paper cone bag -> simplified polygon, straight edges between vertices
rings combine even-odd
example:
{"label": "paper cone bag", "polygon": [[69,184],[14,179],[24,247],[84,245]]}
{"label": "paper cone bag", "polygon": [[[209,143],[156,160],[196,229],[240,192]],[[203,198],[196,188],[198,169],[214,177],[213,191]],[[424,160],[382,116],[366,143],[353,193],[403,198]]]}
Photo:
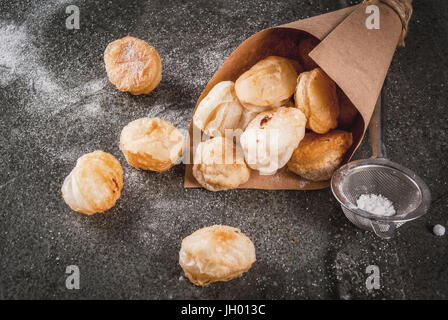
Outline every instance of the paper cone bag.
{"label": "paper cone bag", "polygon": [[[360,112],[351,130],[353,137],[353,144],[344,157],[344,163],[349,161],[361,142],[367,127],[396,47],[405,28],[400,17],[392,7],[381,2],[375,2],[379,9],[380,29],[367,29],[365,20],[370,16],[366,12],[367,4],[362,4],[287,24],[262,30],[244,41],[229,57],[214,75],[198,99],[195,110],[200,102],[217,83],[228,80],[236,81],[238,77],[260,60],[272,55],[285,57],[299,61],[297,46],[304,37],[314,36],[321,41],[309,54],[316,64],[327,73],[347,96]],[[329,181],[319,182],[308,181],[289,171],[286,166],[273,175],[261,175],[255,170],[251,170],[251,176],[248,182],[239,186],[239,188],[277,190],[308,190],[329,187]],[[184,188],[193,188],[200,187],[192,174],[192,164],[186,164]],[[189,133],[192,142],[193,126],[191,122]],[[195,150],[190,150],[190,163]],[[196,147],[190,144],[190,149]]]}

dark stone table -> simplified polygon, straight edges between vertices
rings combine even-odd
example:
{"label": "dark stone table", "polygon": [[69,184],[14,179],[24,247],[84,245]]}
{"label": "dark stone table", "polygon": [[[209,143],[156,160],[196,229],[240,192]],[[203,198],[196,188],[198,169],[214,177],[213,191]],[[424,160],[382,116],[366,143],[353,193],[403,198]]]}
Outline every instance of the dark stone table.
{"label": "dark stone table", "polygon": [[[180,165],[162,174],[135,170],[127,165],[118,145],[120,129],[133,119],[146,116],[157,116],[170,121],[180,128],[188,128],[194,105],[204,86],[230,53],[247,37],[264,28],[335,10],[344,6],[344,1],[324,0],[264,2],[253,0],[225,1],[14,1],[1,0],[0,8],[0,299],[30,298],[104,298],[195,299],[246,298],[289,299],[312,298],[394,298],[448,298],[448,236],[438,237],[431,232],[433,224],[448,225],[448,162],[447,87],[448,47],[446,43],[448,8],[447,1],[417,1],[405,49],[397,49],[388,76],[385,111],[386,145],[390,158],[417,172],[429,185],[434,200],[428,215],[403,227],[394,239],[387,241],[355,228],[347,221],[329,189],[318,191],[269,191],[237,190],[215,193],[204,190],[183,188],[184,165]],[[183,276],[177,259],[181,240],[199,227],[214,224],[237,226],[254,241],[258,259],[249,272],[239,279],[202,288],[193,286]],[[115,207],[106,213],[88,216],[72,212],[60,196],[62,181],[73,167],[77,158],[98,148],[114,154],[124,166],[125,180],[122,196]],[[117,91],[107,80],[102,55],[107,43],[129,34],[143,39],[158,49],[163,61],[163,80],[155,91],[145,96],[133,96]],[[81,16],[79,31],[65,29],[66,7],[71,4],[78,5]],[[65,270],[68,265],[78,265],[81,276],[81,289],[67,291]],[[380,290],[367,291],[365,268],[372,264],[380,266]],[[367,137],[354,158],[369,157],[370,151]]]}

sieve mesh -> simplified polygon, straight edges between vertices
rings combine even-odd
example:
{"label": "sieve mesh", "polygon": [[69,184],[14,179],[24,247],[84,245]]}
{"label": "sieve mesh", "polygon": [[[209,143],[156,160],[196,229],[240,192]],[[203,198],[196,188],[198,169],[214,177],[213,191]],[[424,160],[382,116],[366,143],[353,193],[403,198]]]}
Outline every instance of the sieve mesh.
{"label": "sieve mesh", "polygon": [[[429,190],[424,182],[410,170],[387,159],[381,158],[358,160],[345,165],[338,169],[333,175],[331,185],[333,193],[337,199],[341,204],[344,214],[353,224],[362,229],[374,231],[379,236],[383,238],[391,238],[396,230],[406,222],[417,218],[426,213],[430,203],[430,194]],[[383,217],[374,215],[357,208],[357,199],[364,194],[371,194],[382,195],[392,202],[396,211],[394,216]]]}

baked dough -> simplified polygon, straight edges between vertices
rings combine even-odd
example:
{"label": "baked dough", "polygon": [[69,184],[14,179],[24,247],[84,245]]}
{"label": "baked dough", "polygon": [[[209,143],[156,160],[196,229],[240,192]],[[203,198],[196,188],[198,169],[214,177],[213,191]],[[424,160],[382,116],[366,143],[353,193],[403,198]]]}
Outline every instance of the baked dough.
{"label": "baked dough", "polygon": [[214,282],[221,281],[228,281],[238,277],[250,269],[251,265],[256,261],[255,247],[251,240],[240,231],[239,229],[222,225],[216,225],[200,229],[183,239],[179,255],[179,262],[187,278],[194,284],[200,286],[206,286]]}
{"label": "baked dough", "polygon": [[259,112],[253,112],[248,109],[244,108],[241,116],[240,121],[238,125],[238,128],[244,131],[248,125],[255,117]]}
{"label": "baked dough", "polygon": [[194,158],[193,175],[199,183],[205,188],[211,191],[216,191],[236,188],[241,184],[247,182],[250,176],[250,170],[245,163],[243,153],[240,146],[236,145],[232,140],[221,137],[215,137],[215,138],[202,142],[197,147]]}
{"label": "baked dough", "polygon": [[338,119],[338,123],[341,128],[350,128],[351,126],[354,122],[357,116],[358,112],[356,108],[343,91],[339,89],[338,92],[339,103],[340,109],[340,113]]}
{"label": "baked dough", "polygon": [[266,112],[259,113],[249,124],[244,132],[241,136],[240,140],[248,166],[264,175],[271,175],[286,164],[304,136],[305,132],[306,118],[304,114],[297,108],[278,107]]}
{"label": "baked dough", "polygon": [[132,166],[139,169],[161,172],[169,169],[179,160],[182,155],[184,144],[184,138],[180,131],[169,122],[158,118],[141,118],[131,122],[123,128],[120,138],[120,147],[128,163]]}
{"label": "baked dough", "polygon": [[130,93],[136,95],[147,94],[156,88],[160,81],[162,76],[162,63],[159,55],[155,48],[151,46],[144,41],[131,36],[127,36],[123,38],[109,43],[104,53],[104,58],[106,70],[110,82],[116,86],[118,90]]}
{"label": "baked dough", "polygon": [[285,58],[275,56],[271,56],[258,62],[238,78],[235,84],[235,90],[238,98],[243,106],[248,109],[255,112],[265,111],[274,107],[279,107],[285,104],[290,99],[294,92],[296,85],[297,73],[296,68],[301,68],[298,63]]}
{"label": "baked dough", "polygon": [[325,181],[330,179],[334,172],[341,164],[343,156],[353,143],[352,136],[350,132],[339,130],[334,130],[322,135],[311,132],[308,132],[300,143],[298,147],[294,152],[288,163],[288,169],[306,179],[314,181]]}
{"label": "baked dough", "polygon": [[225,136],[225,129],[236,129],[238,126],[243,110],[243,109],[236,95],[234,87],[234,82],[230,81],[223,81],[216,84],[199,104],[193,117],[193,122],[195,126],[210,136]]}
{"label": "baked dough", "polygon": [[320,68],[316,68],[311,71],[301,73],[296,81],[298,82],[295,94],[295,104],[305,115],[307,119],[307,128],[308,128],[317,133],[323,134],[337,127],[337,119],[339,115],[339,109],[338,98],[336,92],[336,85]]}
{"label": "baked dough", "polygon": [[105,211],[113,207],[115,203],[119,198],[123,185],[123,171],[119,162],[115,157],[108,153],[99,150],[84,155],[77,160],[75,167],[65,179],[61,190],[64,201],[69,205],[72,210],[90,215],[96,213]]}
{"label": "baked dough", "polygon": [[309,53],[319,44],[319,40],[317,38],[309,37],[308,37],[302,40],[301,40],[298,46],[298,49],[300,57],[301,62],[305,69],[306,71],[311,70],[319,66],[309,57]]}

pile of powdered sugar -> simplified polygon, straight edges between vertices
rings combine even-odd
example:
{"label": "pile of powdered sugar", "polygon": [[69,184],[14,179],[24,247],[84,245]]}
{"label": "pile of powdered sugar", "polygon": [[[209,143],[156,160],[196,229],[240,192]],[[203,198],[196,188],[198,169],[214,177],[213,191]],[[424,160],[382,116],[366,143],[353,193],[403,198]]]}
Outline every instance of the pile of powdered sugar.
{"label": "pile of powdered sugar", "polygon": [[395,215],[396,211],[391,201],[385,197],[381,195],[371,194],[362,194],[357,200],[357,207],[360,209],[379,216],[391,216]]}

